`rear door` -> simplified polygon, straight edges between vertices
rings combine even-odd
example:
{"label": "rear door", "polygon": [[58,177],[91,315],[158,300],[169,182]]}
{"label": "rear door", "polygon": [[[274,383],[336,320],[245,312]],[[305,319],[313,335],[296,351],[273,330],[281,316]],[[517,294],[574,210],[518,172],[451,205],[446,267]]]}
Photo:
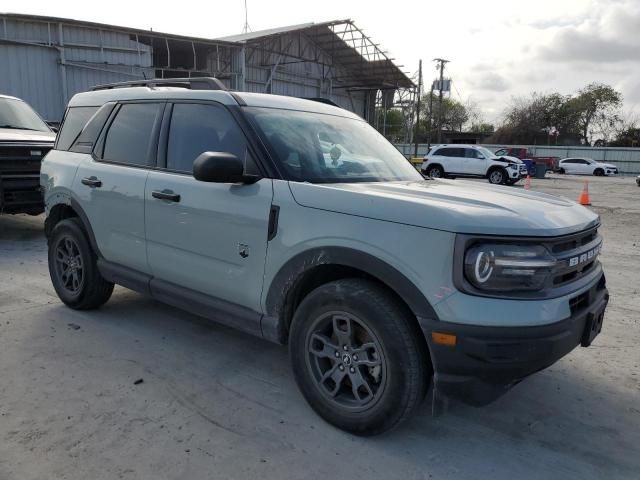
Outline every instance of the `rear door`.
{"label": "rear door", "polygon": [[80,164],[74,182],[74,190],[93,230],[98,247],[105,260],[145,273],[149,273],[146,250],[144,201],[145,185],[151,166],[155,164],[156,140],[164,107],[163,103],[126,103],[116,106],[93,151],[93,156],[89,156]]}
{"label": "rear door", "polygon": [[176,103],[168,107],[163,124],[158,160],[160,168],[150,173],[146,187],[146,233],[149,263],[153,274],[152,291],[165,292],[177,286],[259,312],[267,245],[268,227],[273,191],[272,180],[264,178],[252,184],[207,183],[195,180],[192,174],[194,159],[205,151],[222,151],[232,153],[245,161],[245,172],[254,173],[256,168],[246,138],[230,112],[221,105],[214,103]]}
{"label": "rear door", "polygon": [[446,173],[461,173],[463,169],[464,156],[464,152],[462,148],[452,147],[440,147],[435,153],[433,163],[441,163]]}

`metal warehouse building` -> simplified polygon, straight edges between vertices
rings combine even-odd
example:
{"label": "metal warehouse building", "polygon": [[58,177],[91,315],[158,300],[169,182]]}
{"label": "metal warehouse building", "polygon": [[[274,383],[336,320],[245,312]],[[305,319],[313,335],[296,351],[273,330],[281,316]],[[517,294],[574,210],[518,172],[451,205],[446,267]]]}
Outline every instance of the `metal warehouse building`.
{"label": "metal warehouse building", "polygon": [[413,95],[415,84],[399,67],[350,20],[306,24],[248,33],[219,39],[202,39],[61,18],[14,14],[0,14],[0,92],[25,99],[47,120],[60,121],[69,98],[76,93],[100,84],[154,77],[169,78],[199,76],[215,76],[231,88],[242,91],[261,92],[309,98],[326,98],[374,123],[376,104],[390,107],[397,92]]}

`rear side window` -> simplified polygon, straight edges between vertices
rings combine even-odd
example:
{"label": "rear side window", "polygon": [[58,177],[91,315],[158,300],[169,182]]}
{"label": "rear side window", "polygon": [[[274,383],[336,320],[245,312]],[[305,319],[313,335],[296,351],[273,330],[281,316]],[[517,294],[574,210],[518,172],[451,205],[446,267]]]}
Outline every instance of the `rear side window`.
{"label": "rear side window", "polygon": [[91,106],[89,107],[69,107],[65,116],[63,124],[57,138],[56,149],[59,150],[68,150],[76,139],[90,118],[95,114],[99,107],[97,106]]}
{"label": "rear side window", "polygon": [[193,169],[193,162],[200,154],[207,151],[232,153],[246,163],[247,159],[247,148],[246,141],[242,132],[229,112],[223,108],[208,104],[175,104],[172,111],[167,150],[167,169],[176,171],[192,173]]}
{"label": "rear side window", "polygon": [[94,145],[102,129],[110,114],[115,106],[115,103],[109,103],[102,106],[90,119],[76,139],[69,150],[78,153],[91,153]]}
{"label": "rear side window", "polygon": [[451,157],[464,157],[464,149],[462,148],[443,148],[434,153],[437,155]]}
{"label": "rear side window", "polygon": [[142,103],[144,104],[123,104],[117,113],[115,118],[111,124],[105,138],[103,154],[103,159],[112,162],[141,166],[148,165],[150,140],[156,118],[160,108],[159,104]]}

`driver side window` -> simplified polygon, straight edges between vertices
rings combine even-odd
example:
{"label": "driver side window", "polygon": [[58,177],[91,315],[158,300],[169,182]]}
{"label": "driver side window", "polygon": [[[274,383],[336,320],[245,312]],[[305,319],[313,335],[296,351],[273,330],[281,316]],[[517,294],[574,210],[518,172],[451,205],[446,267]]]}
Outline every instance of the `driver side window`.
{"label": "driver side window", "polygon": [[232,153],[243,161],[246,173],[255,173],[257,168],[248,150],[244,135],[229,112],[223,108],[210,104],[202,104],[178,103],[173,106],[171,118],[167,148],[166,169],[190,174],[193,170],[193,162],[201,154],[207,151]]}

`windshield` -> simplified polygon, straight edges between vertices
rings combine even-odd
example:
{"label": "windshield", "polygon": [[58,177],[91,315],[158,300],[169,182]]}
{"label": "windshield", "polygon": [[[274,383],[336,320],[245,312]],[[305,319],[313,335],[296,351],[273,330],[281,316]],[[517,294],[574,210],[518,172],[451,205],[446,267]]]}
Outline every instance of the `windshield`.
{"label": "windshield", "polygon": [[423,178],[394,146],[364,121],[337,116],[316,113],[265,108],[247,108],[246,110],[285,177],[290,180],[317,183],[336,183],[423,180]]}
{"label": "windshield", "polygon": [[47,132],[51,131],[44,121],[42,120],[30,106],[21,100],[5,98],[0,98],[0,128],[7,128],[33,130]]}
{"label": "windshield", "polygon": [[[476,147],[478,151],[482,153],[485,157],[486,158],[492,158],[497,156],[498,155],[497,152],[495,153],[492,152],[488,149],[484,147]],[[505,152],[503,151],[504,152],[499,155],[505,155]]]}

